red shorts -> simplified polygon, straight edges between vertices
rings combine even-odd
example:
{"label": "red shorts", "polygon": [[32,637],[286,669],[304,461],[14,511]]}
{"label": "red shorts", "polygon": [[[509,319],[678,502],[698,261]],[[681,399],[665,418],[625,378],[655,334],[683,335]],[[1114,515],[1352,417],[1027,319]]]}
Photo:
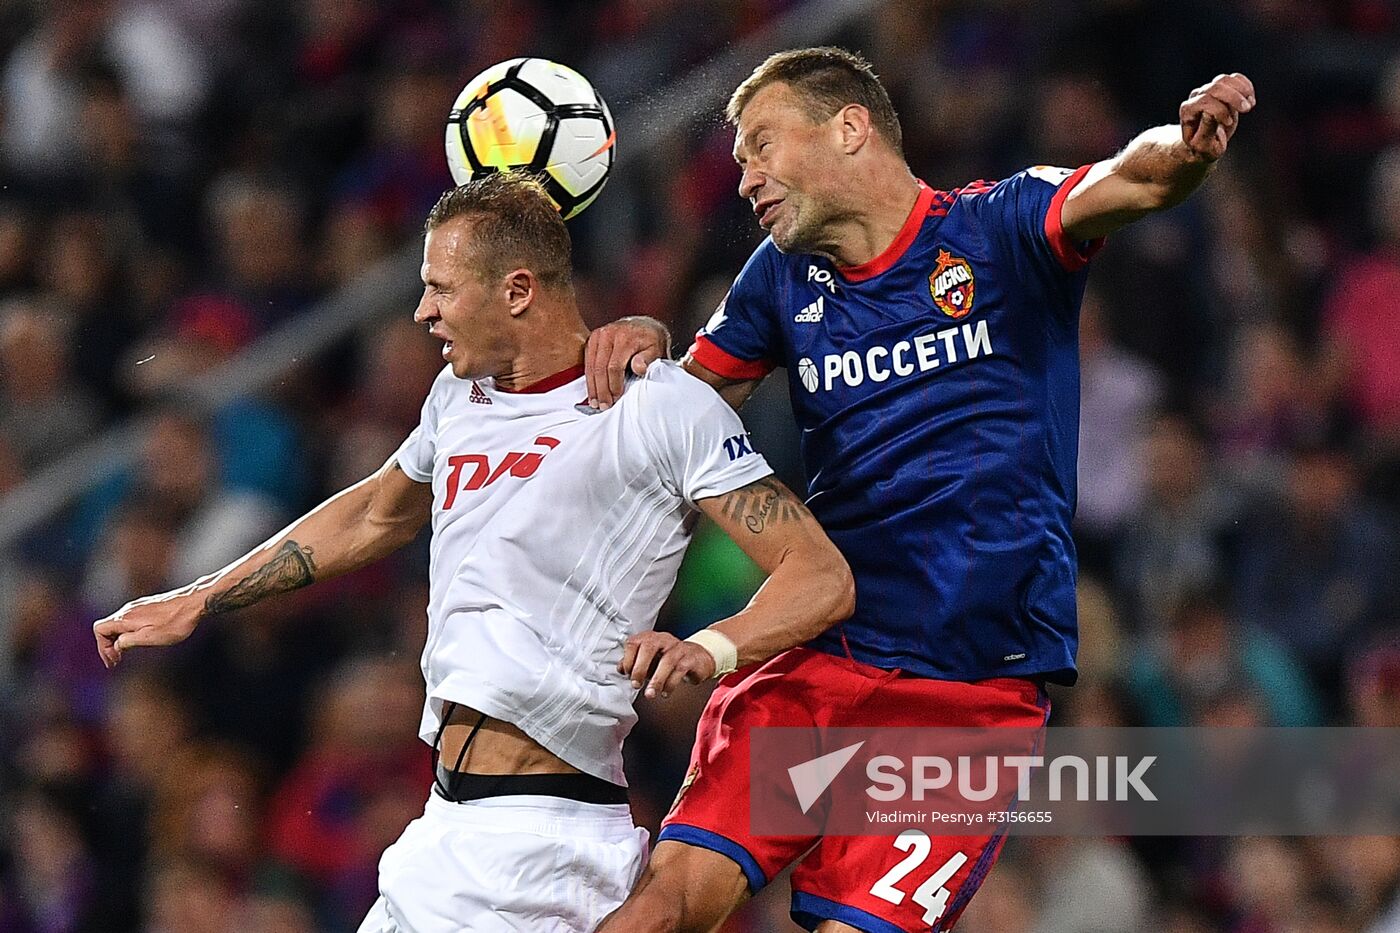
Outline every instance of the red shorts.
{"label": "red shorts", "polygon": [[950,930],[996,859],[1005,836],[924,836],[915,840],[885,836],[757,836],[751,832],[749,730],[758,727],[954,727],[1011,726],[1032,729],[1044,727],[1050,705],[1043,689],[1033,681],[1016,678],[963,682],[934,680],[881,669],[802,647],[782,653],[757,667],[741,670],[722,679],[702,713],[687,779],[661,828],[658,841],[672,840],[720,852],[740,864],[754,893],[800,857],[792,876],[792,917],[809,931],[829,918],[871,933]]}

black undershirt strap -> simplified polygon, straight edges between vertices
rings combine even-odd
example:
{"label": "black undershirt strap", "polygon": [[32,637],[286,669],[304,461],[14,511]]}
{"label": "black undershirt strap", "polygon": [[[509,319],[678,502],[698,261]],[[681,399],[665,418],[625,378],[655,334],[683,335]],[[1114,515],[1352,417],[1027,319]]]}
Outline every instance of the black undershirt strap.
{"label": "black undershirt strap", "polygon": [[[457,803],[503,796],[530,795],[556,797],[594,804],[627,804],[627,789],[591,775],[576,772],[562,773],[488,774],[450,772],[440,766],[435,781],[440,796]],[[441,789],[449,785],[454,793],[450,796]]]}
{"label": "black undershirt strap", "polygon": [[487,717],[483,712],[473,727],[463,744],[452,770],[453,778],[449,785],[450,789],[448,799],[456,801],[462,799],[458,796],[456,780],[463,774],[460,769],[468,749],[486,721]]}
{"label": "black undershirt strap", "polygon": [[452,767],[448,769],[441,759],[441,739],[458,704],[448,700],[432,748],[435,791],[445,799],[456,803],[492,797],[516,795],[533,795],[557,797],[595,804],[626,804],[628,800],[626,788],[591,775],[580,773],[499,774],[479,774],[460,771],[468,750],[489,717],[482,713],[463,744]]}

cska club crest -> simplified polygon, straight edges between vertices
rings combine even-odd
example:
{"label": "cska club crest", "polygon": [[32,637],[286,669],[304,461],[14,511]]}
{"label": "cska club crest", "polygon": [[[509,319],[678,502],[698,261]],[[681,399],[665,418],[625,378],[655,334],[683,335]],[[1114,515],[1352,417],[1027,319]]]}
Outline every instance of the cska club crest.
{"label": "cska club crest", "polygon": [[936,269],[929,275],[929,287],[935,306],[950,318],[959,319],[969,314],[974,306],[975,281],[971,265],[964,259],[952,256],[947,250],[939,249]]}

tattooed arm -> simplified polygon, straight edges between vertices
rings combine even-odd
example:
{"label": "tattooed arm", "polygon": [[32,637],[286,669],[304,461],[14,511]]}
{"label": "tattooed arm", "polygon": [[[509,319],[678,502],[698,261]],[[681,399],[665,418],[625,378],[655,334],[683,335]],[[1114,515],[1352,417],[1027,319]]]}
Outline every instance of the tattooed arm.
{"label": "tattooed arm", "polygon": [[[714,521],[769,577],[743,610],[709,627],[731,641],[737,650],[737,667],[766,659],[808,641],[854,612],[855,590],[850,567],[799,498],[771,475],[729,493],[698,501],[701,511]],[[646,696],[666,695],[683,681],[698,682],[715,675],[715,659],[704,648],[666,633],[650,632],[629,638],[619,670],[640,687],[646,678]]]}
{"label": "tattooed arm", "polygon": [[267,595],[289,591],[316,582],[316,568],[313,548],[288,538],[266,563],[222,592],[209,594],[204,603],[204,614],[211,615],[242,608],[251,605]]}
{"label": "tattooed arm", "polygon": [[291,591],[350,571],[379,559],[410,541],[429,518],[432,498],[431,486],[410,480],[393,458],[377,472],[327,500],[262,545],[222,569],[177,590],[135,600],[93,626],[99,653],[108,668],[116,666],[126,648],[171,645],[188,637],[202,618],[252,605],[267,597]]}
{"label": "tattooed arm", "polygon": [[699,501],[698,505],[769,577],[743,611],[713,626],[737,645],[739,666],[761,660],[809,640],[854,612],[854,582],[848,564],[798,496],[771,475],[725,495]]}

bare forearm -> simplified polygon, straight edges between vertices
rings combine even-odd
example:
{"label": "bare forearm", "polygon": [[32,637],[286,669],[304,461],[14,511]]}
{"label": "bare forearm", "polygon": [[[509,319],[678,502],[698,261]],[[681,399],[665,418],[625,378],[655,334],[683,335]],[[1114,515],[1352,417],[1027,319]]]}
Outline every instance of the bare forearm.
{"label": "bare forearm", "polygon": [[719,394],[730,407],[736,411],[740,410],[760,384],[758,379],[748,381],[732,383],[718,389]]}
{"label": "bare forearm", "polygon": [[1197,189],[1211,171],[1215,163],[1192,151],[1183,140],[1181,125],[1174,124],[1150,129],[1137,136],[1117,157],[1114,170],[1126,181],[1141,187],[1155,195],[1156,203],[1149,205],[1154,208],[1169,207],[1181,202]]}
{"label": "bare forearm", "polygon": [[1239,116],[1255,106],[1253,86],[1245,76],[1237,73],[1218,77],[1192,93],[1179,109],[1180,123],[1152,128],[1137,136],[1118,156],[1094,164],[1061,204],[1061,219],[1064,232],[1075,242],[1100,238],[1153,212],[1177,205],[1195,191],[1209,174],[1215,162],[1223,156],[1239,123]]}
{"label": "bare forearm", "polygon": [[317,572],[314,546],[303,544],[288,536],[282,539],[269,556],[266,545],[212,576],[191,586],[191,595],[196,598],[203,596],[203,615],[213,615],[250,606],[267,596],[294,590],[315,582]]}
{"label": "bare forearm", "polygon": [[391,520],[375,515],[374,486],[378,479],[373,477],[334,496],[243,557],[186,587],[180,595],[199,601],[202,615],[213,615],[250,606],[270,596],[285,593],[355,570],[391,553],[412,538],[418,525],[401,519]]}
{"label": "bare forearm", "polygon": [[811,563],[795,553],[784,560],[742,611],[711,626],[734,642],[738,654],[738,666],[760,662],[788,649],[809,641],[850,615],[854,609],[854,586],[844,561],[831,565]]}
{"label": "bare forearm", "polygon": [[723,519],[728,533],[742,545],[765,535],[782,535],[783,545],[765,583],[741,612],[712,626],[731,640],[738,650],[740,665],[757,662],[813,638],[854,611],[854,583],[846,561],[828,540],[803,504],[785,487],[771,476],[719,499],[719,518]]}
{"label": "bare forearm", "polygon": [[696,361],[692,355],[688,353],[681,360],[682,367],[692,375],[711,385],[732,409],[739,410],[761,383],[762,379],[742,380],[735,380],[720,376]]}
{"label": "bare forearm", "polygon": [[1164,125],[1142,133],[1115,157],[1093,165],[1084,179],[1070,194],[1062,209],[1062,221],[1065,232],[1075,241],[1089,241],[1107,235],[1156,211],[1174,206],[1195,190],[1209,173],[1212,163],[1192,153],[1181,140],[1181,127]]}
{"label": "bare forearm", "polygon": [[188,637],[204,617],[253,605],[270,596],[291,591],[360,567],[386,554],[410,540],[431,514],[432,488],[411,481],[393,460],[372,476],[326,501],[259,547],[220,570],[179,589],[134,600],[93,625],[99,655],[109,669],[118,665],[127,649],[172,645]]}
{"label": "bare forearm", "polygon": [[801,501],[785,485],[770,475],[724,494],[697,502],[702,512],[717,524],[769,577],[744,610],[681,641],[669,633],[651,632],[630,636],[617,669],[640,687],[656,663],[645,690],[648,697],[665,696],[683,681],[696,683],[764,660],[811,639],[854,612],[855,597],[854,584],[848,564]]}

